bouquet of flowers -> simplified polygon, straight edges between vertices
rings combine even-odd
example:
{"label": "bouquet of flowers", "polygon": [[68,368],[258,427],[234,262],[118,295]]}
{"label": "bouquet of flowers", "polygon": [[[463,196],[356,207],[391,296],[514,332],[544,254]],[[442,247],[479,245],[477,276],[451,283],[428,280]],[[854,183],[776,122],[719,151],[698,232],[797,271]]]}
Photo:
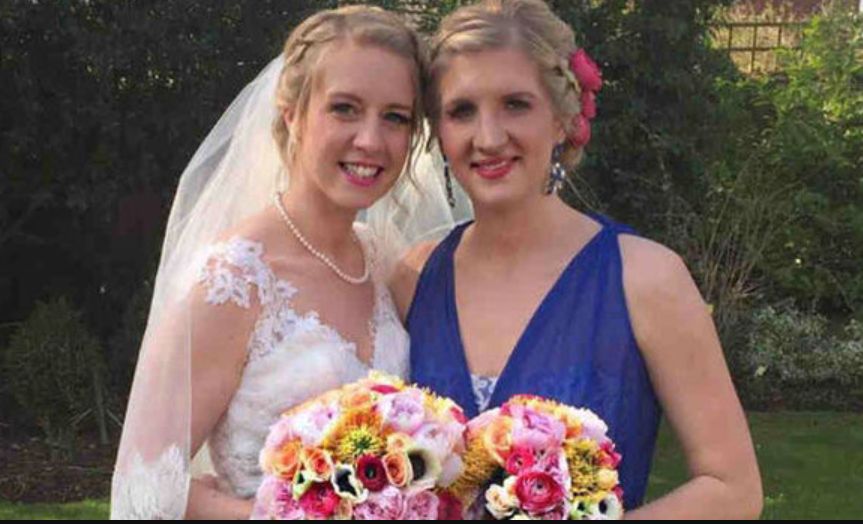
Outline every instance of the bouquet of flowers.
{"label": "bouquet of flowers", "polygon": [[416,519],[462,519],[461,501],[447,489],[462,473],[466,420],[461,409],[452,401],[406,385],[400,380],[373,372],[367,378],[323,395],[288,411],[272,427],[260,456],[264,478],[257,493],[252,518],[284,520],[313,519],[401,520]]}
{"label": "bouquet of flowers", "polygon": [[578,409],[537,397],[516,395],[498,409],[488,411],[469,423],[464,473],[450,488],[461,495],[465,506],[481,512],[483,508],[495,519],[593,520],[619,519],[623,516],[622,491],[619,485],[617,469],[621,459],[607,435],[607,425],[597,416],[587,409]]}

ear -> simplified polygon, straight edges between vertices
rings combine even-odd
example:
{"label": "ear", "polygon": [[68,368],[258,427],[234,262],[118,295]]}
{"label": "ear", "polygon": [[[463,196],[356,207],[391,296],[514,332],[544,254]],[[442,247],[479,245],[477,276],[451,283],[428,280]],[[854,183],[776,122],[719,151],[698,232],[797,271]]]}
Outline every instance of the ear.
{"label": "ear", "polygon": [[294,123],[295,119],[294,108],[290,107],[283,110],[282,117],[284,122],[287,129],[291,129]]}

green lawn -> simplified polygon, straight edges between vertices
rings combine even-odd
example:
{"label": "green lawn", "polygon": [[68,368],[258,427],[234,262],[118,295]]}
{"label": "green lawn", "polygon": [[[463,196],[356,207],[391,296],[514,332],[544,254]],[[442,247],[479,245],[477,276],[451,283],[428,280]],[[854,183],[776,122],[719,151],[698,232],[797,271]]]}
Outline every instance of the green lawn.
{"label": "green lawn", "polygon": [[[765,497],[763,520],[791,519],[863,519],[863,414],[818,412],[810,413],[790,413],[750,413],[748,416],[761,470]],[[681,453],[668,427],[662,426],[647,498],[657,498],[686,479],[686,467]]]}
{"label": "green lawn", "polygon": [[[863,414],[817,412],[813,413],[749,413],[749,420],[755,441],[764,483],[765,501],[764,519],[863,519]],[[63,505],[45,504],[21,505],[0,501],[0,520],[15,519],[100,519],[108,516],[108,503],[104,499]],[[686,468],[673,437],[667,427],[661,429],[654,467],[648,491],[648,498],[656,498],[683,482],[686,477]]]}

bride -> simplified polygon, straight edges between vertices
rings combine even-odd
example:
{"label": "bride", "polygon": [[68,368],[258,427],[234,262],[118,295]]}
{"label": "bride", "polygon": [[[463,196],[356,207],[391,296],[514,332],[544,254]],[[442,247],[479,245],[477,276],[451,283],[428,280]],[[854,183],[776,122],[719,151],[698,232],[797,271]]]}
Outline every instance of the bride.
{"label": "bride", "polygon": [[[406,377],[409,340],[396,313],[384,280],[404,233],[410,234],[413,221],[422,220],[424,232],[440,217],[440,231],[450,228],[448,209],[401,200],[390,188],[411,185],[416,199],[416,182],[402,174],[421,135],[422,109],[420,99],[423,56],[420,40],[396,15],[370,7],[350,7],[316,13],[293,31],[281,54],[241,93],[199,149],[182,176],[169,221],[151,311],[138,362],[113,479],[111,509],[113,518],[248,518],[259,479],[258,454],[270,425],[288,407],[365,375],[371,367]],[[191,479],[191,456],[209,454],[216,475]],[[361,210],[366,224],[355,223]]]}

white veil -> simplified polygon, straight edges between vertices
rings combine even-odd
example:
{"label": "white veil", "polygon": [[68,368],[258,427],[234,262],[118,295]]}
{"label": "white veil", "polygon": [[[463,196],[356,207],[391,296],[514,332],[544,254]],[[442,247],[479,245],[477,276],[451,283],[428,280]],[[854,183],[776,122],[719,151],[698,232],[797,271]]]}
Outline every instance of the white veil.
{"label": "white veil", "polygon": [[[281,55],[273,61],[239,94],[203,142],[181,176],[169,218],[149,316],[128,405],[112,484],[111,515],[115,518],[182,518],[185,514],[191,471],[191,378],[190,320],[185,303],[201,268],[206,247],[235,225],[268,205],[275,191],[288,189],[289,180],[270,130],[276,114],[275,93],[283,62]],[[447,204],[441,155],[416,148],[412,182],[403,175],[393,190],[358,218],[367,223],[389,261],[393,262],[413,243],[442,236],[460,219],[470,217],[470,206],[463,194],[458,194],[455,210]]]}

